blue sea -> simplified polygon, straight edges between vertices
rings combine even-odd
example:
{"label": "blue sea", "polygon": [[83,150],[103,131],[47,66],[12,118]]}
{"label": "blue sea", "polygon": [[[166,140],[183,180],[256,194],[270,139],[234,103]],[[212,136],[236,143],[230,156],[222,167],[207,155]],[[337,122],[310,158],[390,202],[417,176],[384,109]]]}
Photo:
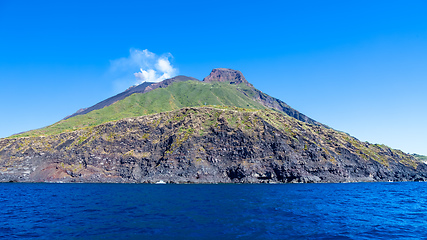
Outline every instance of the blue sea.
{"label": "blue sea", "polygon": [[6,183],[0,184],[0,239],[243,239],[425,239],[427,235],[427,183],[410,182],[412,183],[358,183],[336,184],[259,184],[173,185],[119,184],[44,184]]}

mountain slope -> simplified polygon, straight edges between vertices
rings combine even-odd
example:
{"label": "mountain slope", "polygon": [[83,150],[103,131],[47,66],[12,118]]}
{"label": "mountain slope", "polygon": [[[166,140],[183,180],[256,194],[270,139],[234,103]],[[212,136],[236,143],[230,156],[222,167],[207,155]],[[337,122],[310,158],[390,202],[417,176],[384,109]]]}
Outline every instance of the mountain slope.
{"label": "mountain slope", "polygon": [[239,182],[248,183],[277,182],[343,182],[366,181],[418,181],[427,179],[427,166],[411,156],[385,146],[364,143],[343,133],[320,126],[305,123],[272,110],[253,110],[228,107],[224,109],[208,107],[184,108],[175,111],[125,119],[71,132],[45,137],[35,137],[0,140],[0,181],[111,182],[153,182],[162,181],[178,183],[192,182],[197,183]]}
{"label": "mountain slope", "polygon": [[132,87],[121,93],[102,101],[88,108],[81,109],[79,110],[75,113],[64,118],[64,120],[80,115],[83,115],[95,110],[101,109],[107,106],[109,106],[120,100],[124,99],[129,96],[135,93],[140,93],[144,92],[145,89],[153,83],[149,82],[144,82],[144,83],[137,86]]}
{"label": "mountain slope", "polygon": [[198,80],[192,77],[182,76],[176,76],[176,77],[163,81],[160,83],[145,82],[139,85],[130,87],[130,88],[123,92],[107,99],[100,102],[91,107],[78,110],[77,112],[71,115],[64,118],[64,120],[80,115],[83,115],[95,110],[98,110],[111,105],[132,95],[136,93],[144,93],[148,92],[157,88],[163,88],[175,82],[185,81],[190,80]]}

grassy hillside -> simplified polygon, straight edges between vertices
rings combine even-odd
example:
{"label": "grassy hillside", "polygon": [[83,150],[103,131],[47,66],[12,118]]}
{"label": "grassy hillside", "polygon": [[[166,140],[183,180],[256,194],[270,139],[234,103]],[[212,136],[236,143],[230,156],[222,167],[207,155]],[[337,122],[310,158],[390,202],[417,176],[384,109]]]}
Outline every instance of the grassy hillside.
{"label": "grassy hillside", "polygon": [[421,161],[426,162],[427,162],[427,156],[417,154],[413,154],[414,157]]}
{"label": "grassy hillside", "polygon": [[213,83],[206,83],[198,81],[187,81],[175,83],[166,88],[159,88],[144,94],[134,94],[103,109],[93,111],[87,114],[78,116],[65,120],[59,122],[44,128],[35,130],[12,136],[16,137],[36,136],[57,134],[62,132],[71,131],[82,128],[94,126],[104,123],[130,117],[133,117],[179,109],[185,107],[191,107],[207,105],[212,105],[233,106],[241,108],[254,109],[264,109],[265,107],[241,92],[251,93],[249,87],[243,84],[233,85],[226,83],[217,82]]}

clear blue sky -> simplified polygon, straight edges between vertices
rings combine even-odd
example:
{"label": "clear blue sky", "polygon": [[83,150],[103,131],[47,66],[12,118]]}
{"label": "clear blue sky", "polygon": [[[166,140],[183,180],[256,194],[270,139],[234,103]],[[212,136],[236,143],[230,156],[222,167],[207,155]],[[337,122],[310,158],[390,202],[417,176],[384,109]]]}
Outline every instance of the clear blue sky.
{"label": "clear blue sky", "polygon": [[214,68],[223,67],[241,70],[249,81],[260,90],[282,100],[303,113],[338,130],[344,131],[361,140],[383,144],[412,153],[427,154],[427,13],[427,1],[260,1],[124,1],[18,1],[0,0],[0,138],[14,133],[50,125],[81,108],[90,106],[123,90],[123,82],[131,84],[138,69],[121,76],[121,80],[110,71],[112,61],[128,57],[131,49],[148,50],[160,56],[169,53],[174,57],[169,60],[180,74],[203,79]]}

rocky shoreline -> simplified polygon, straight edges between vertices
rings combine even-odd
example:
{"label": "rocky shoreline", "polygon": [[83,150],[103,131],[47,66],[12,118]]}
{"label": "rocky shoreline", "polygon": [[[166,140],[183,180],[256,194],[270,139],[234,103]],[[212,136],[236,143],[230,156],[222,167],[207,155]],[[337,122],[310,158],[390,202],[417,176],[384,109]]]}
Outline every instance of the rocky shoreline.
{"label": "rocky shoreline", "polygon": [[57,135],[3,139],[0,140],[0,182],[84,182],[127,183],[157,183],[161,181],[168,183],[312,183],[345,182],[407,181],[425,181],[427,177],[427,166],[412,156],[385,146],[361,142],[346,134],[325,127],[302,122],[278,112],[270,110],[252,110],[227,107],[220,108],[201,107],[197,108],[184,108],[180,110],[121,120]]}

